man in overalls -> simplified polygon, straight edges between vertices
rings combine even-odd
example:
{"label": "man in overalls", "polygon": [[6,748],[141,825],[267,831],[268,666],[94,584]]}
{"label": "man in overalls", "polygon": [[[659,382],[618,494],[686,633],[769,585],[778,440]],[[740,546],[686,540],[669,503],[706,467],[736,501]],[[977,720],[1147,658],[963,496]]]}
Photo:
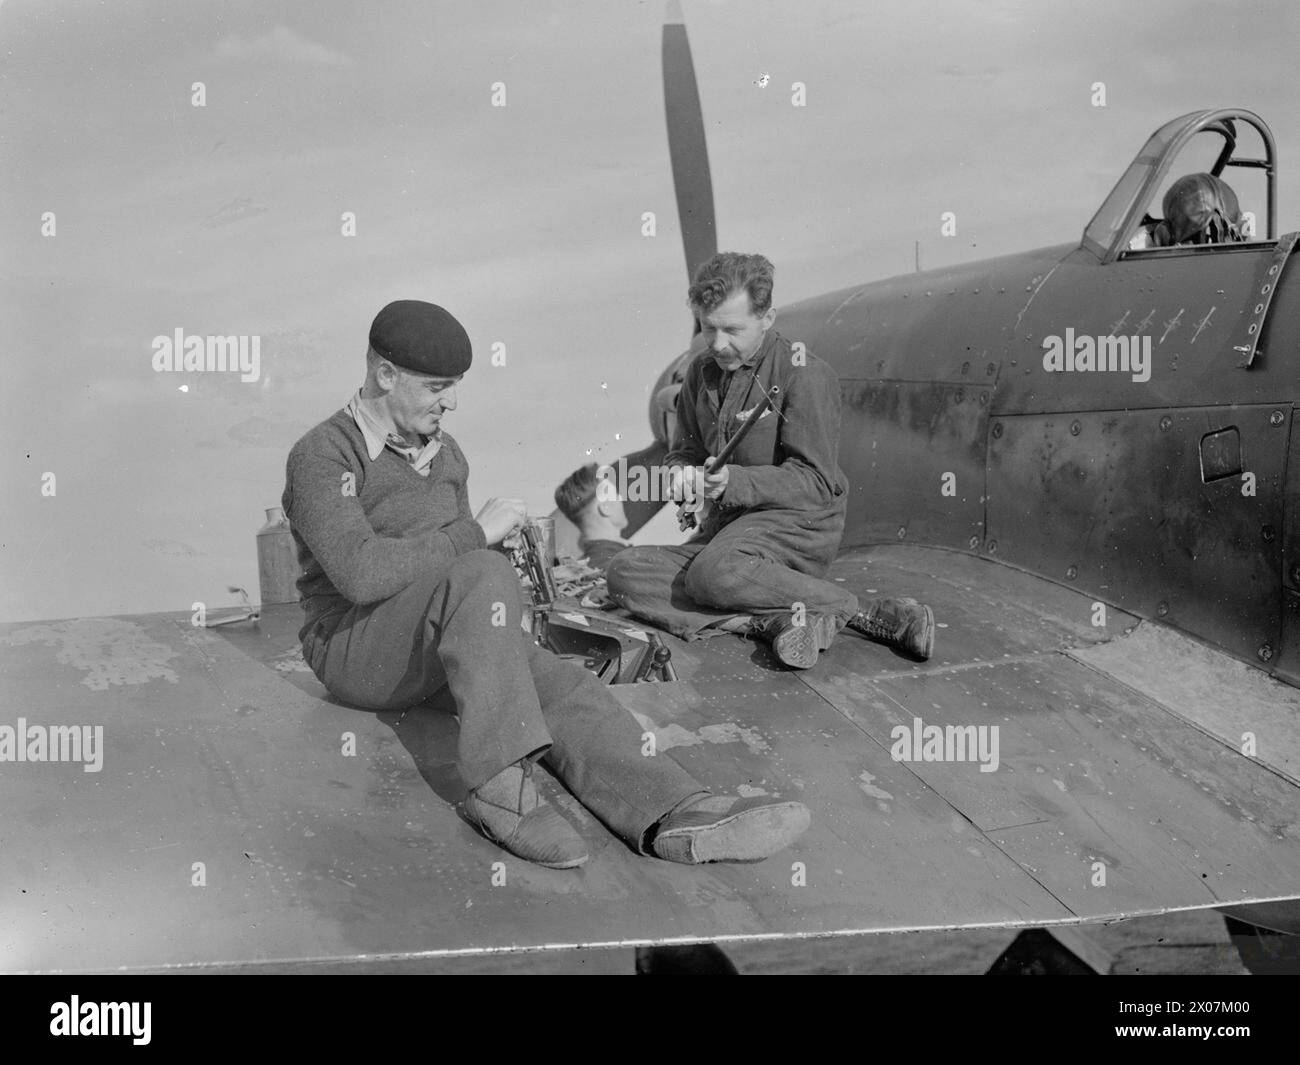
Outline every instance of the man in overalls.
{"label": "man in overalls", "polygon": [[[845,526],[848,483],[837,462],[841,400],[838,379],[831,367],[773,330],[772,265],[763,255],[719,253],[699,268],[687,296],[700,323],[706,348],[689,367],[677,401],[677,433],[665,462],[671,469],[669,494],[675,499],[701,496],[713,504],[696,536],[681,546],[632,547],[612,558],[606,576],[610,597],[635,615],[687,640],[718,629],[749,634],[769,642],[778,660],[793,668],[810,668],[844,626],[924,660],[933,651],[934,621],[931,609],[910,599],[877,599],[861,608],[856,596],[840,585],[823,579],[838,549]],[[772,410],[763,412],[727,464],[718,469],[701,470],[755,412],[763,396],[774,384],[780,388]]]}

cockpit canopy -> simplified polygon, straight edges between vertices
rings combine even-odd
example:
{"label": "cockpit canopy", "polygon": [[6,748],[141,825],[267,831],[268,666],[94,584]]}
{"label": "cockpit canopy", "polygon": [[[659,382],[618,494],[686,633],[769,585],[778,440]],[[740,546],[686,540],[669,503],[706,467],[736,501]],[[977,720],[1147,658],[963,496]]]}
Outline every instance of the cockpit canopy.
{"label": "cockpit canopy", "polygon": [[[1237,191],[1221,176],[1229,167],[1264,171],[1266,208],[1265,230],[1268,240],[1276,240],[1276,155],[1273,135],[1261,118],[1243,109],[1195,111],[1163,125],[1150,137],[1085,230],[1082,245],[1104,263],[1147,249],[1191,245],[1239,243],[1257,241],[1258,224],[1252,212],[1241,212]],[[1157,200],[1162,185],[1177,173],[1172,167],[1191,145],[1194,149],[1186,154],[1202,157],[1207,143],[1212,145],[1208,171],[1190,172],[1176,178]],[[1263,148],[1263,159],[1238,154],[1239,121],[1254,129]],[[1156,218],[1148,208],[1162,209],[1164,217]]]}

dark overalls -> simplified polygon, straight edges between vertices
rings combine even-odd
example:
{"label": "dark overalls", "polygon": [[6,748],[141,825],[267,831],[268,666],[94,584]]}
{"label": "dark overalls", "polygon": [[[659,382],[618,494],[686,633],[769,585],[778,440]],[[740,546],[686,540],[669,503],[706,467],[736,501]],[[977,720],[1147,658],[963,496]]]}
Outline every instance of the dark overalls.
{"label": "dark overalls", "polygon": [[841,625],[859,609],[856,597],[841,586],[822,579],[838,551],[845,524],[848,483],[837,462],[841,400],[838,379],[832,368],[771,330],[752,365],[726,375],[706,351],[689,368],[678,399],[678,431],[665,464],[699,465],[719,452],[774,383],[781,388],[773,410],[762,417],[731,456],[727,488],[695,537],[680,546],[633,547],[614,556],[606,573],[609,596],[632,613],[686,640],[712,634],[700,631],[736,615],[790,612],[801,604],[808,613],[833,613]]}

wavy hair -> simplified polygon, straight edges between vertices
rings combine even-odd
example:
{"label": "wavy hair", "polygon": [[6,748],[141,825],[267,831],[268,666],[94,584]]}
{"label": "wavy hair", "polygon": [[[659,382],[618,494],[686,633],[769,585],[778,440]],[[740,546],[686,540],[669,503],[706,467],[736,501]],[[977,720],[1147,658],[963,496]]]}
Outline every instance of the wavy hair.
{"label": "wavy hair", "polygon": [[748,293],[751,313],[757,316],[765,314],[771,307],[774,265],[763,255],[729,252],[719,252],[698,267],[688,291],[688,303],[694,311],[706,313],[714,309],[736,292],[743,289]]}

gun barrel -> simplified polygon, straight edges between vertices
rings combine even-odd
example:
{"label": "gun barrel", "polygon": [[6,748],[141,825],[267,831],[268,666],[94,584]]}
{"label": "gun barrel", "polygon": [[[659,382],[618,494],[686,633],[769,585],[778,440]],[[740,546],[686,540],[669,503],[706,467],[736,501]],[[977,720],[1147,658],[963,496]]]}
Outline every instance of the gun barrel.
{"label": "gun barrel", "polygon": [[773,385],[764,395],[761,401],[753,410],[738,431],[727,443],[715,458],[710,468],[717,468],[725,465],[727,460],[739,445],[746,435],[771,406],[780,391],[779,386]]}

